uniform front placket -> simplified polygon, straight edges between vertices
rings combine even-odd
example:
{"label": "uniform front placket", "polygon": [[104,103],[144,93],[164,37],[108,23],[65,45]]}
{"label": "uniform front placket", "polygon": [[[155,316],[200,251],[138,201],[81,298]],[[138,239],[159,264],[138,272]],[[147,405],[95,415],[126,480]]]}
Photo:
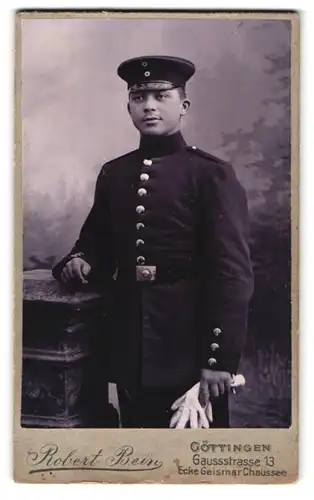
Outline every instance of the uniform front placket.
{"label": "uniform front placket", "polygon": [[[138,217],[136,224],[137,236],[136,242],[137,252],[136,262],[137,266],[137,271],[136,273],[138,281],[151,281],[155,278],[154,266],[148,266],[146,260],[147,262],[147,257],[144,250],[145,246],[145,242],[143,234],[143,231],[146,227],[144,222],[143,217],[146,211],[145,203],[145,199],[149,194],[147,186],[147,182],[149,181],[150,177],[149,173],[145,172],[141,172],[139,182],[137,193],[139,201],[139,204],[137,205],[136,210]],[[153,162],[151,159],[144,159],[142,164],[146,167],[150,167]]]}
{"label": "uniform front placket", "polygon": [[[140,338],[141,360],[139,370],[139,379],[140,385],[142,384],[143,370],[143,365],[144,361],[143,357],[144,353],[143,351],[145,331],[149,330],[150,326],[150,321],[145,309],[145,296],[147,289],[143,285],[145,282],[150,281],[151,275],[150,266],[145,266],[147,260],[147,256],[145,253],[145,241],[143,232],[146,227],[143,216],[146,212],[145,200],[148,195],[147,181],[148,182],[150,178],[149,173],[141,172],[137,191],[138,199],[138,204],[136,208],[137,217],[136,228],[136,240],[135,242],[137,251],[136,262],[137,267],[136,274],[139,287],[138,291],[140,298]],[[150,167],[153,163],[151,159],[144,159],[141,166]]]}

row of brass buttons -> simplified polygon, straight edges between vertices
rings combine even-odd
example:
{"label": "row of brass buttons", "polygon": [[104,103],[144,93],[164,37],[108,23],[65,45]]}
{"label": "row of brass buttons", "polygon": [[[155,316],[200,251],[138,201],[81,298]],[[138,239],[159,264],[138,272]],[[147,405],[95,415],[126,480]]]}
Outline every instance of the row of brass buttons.
{"label": "row of brass buttons", "polygon": [[[141,215],[145,213],[145,207],[142,205],[138,205],[136,208],[136,214]],[[140,180],[145,183],[150,179],[149,174],[145,173],[141,173],[140,176]],[[140,197],[143,197],[147,195],[147,191],[144,187],[140,187],[137,192]],[[144,265],[145,263],[145,257],[141,255],[139,255],[136,260],[138,265]],[[137,222],[136,227],[137,230],[142,230],[145,226],[146,225],[142,222]],[[136,246],[139,247],[143,245],[145,243],[143,239],[140,238],[136,240]],[[151,166],[152,164],[152,160],[148,159],[144,159],[142,163],[146,166]]]}
{"label": "row of brass buttons", "polygon": [[[210,357],[208,360],[208,365],[211,366],[215,365],[217,363],[217,359],[213,357]],[[213,342],[210,347],[213,352],[219,349],[219,345],[217,342]],[[221,329],[219,328],[214,328],[213,330],[213,334],[218,337],[221,333]]]}

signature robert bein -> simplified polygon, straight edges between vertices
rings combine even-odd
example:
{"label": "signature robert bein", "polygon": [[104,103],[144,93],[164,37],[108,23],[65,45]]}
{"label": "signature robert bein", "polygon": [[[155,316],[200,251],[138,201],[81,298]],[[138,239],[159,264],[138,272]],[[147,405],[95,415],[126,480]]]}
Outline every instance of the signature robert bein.
{"label": "signature robert bein", "polygon": [[66,452],[62,452],[57,444],[45,444],[38,450],[28,450],[26,458],[27,465],[30,466],[29,474],[43,473],[49,471],[88,470],[111,471],[149,471],[161,468],[164,462],[153,457],[151,453],[143,454],[137,454],[133,446],[129,445],[124,445],[115,450],[112,455],[105,455],[104,450],[101,448],[89,454],[82,454],[78,447]]}

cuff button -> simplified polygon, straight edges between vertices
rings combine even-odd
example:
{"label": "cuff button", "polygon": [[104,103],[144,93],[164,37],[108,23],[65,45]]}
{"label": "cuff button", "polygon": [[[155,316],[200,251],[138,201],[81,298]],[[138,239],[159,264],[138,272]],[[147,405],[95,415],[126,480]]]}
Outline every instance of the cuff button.
{"label": "cuff button", "polygon": [[212,366],[217,363],[217,360],[214,358],[209,358],[208,361],[208,365],[211,366]]}
{"label": "cuff button", "polygon": [[215,336],[217,336],[221,333],[221,329],[219,328],[214,328],[213,332]]}

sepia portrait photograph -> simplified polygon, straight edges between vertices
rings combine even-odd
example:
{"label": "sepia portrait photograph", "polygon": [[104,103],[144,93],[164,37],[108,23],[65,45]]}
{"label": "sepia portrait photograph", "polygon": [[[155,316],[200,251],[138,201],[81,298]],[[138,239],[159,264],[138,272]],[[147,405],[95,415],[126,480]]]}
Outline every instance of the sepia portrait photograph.
{"label": "sepia portrait photograph", "polygon": [[[20,319],[16,332],[17,392],[15,409],[16,459],[24,471],[20,476],[34,482],[49,471],[51,481],[64,481],[67,473],[59,469],[71,469],[77,482],[80,467],[85,481],[102,468],[106,471],[126,466],[138,470],[140,481],[150,479],[144,467],[179,481],[288,481],[297,471],[285,468],[279,440],[287,446],[294,419],[293,381],[296,376],[293,305],[297,293],[293,287],[293,233],[295,226],[292,198],[297,158],[293,121],[293,44],[297,39],[297,15],[211,15],[125,13],[47,14],[21,12],[17,16],[17,74],[16,127],[18,140],[17,173],[22,208],[20,262]],[[160,448],[164,453],[162,461],[150,455],[138,458],[136,439],[153,454]],[[207,451],[215,452],[216,441],[225,463],[210,462]],[[233,462],[255,451],[253,464]],[[168,441],[171,465],[162,472]],[[184,454],[171,452],[184,442]],[[118,478],[107,471],[104,481]],[[184,460],[195,472],[185,472]],[[128,429],[137,429],[137,433],[123,434]],[[262,434],[268,430],[280,431],[276,434]]]}

